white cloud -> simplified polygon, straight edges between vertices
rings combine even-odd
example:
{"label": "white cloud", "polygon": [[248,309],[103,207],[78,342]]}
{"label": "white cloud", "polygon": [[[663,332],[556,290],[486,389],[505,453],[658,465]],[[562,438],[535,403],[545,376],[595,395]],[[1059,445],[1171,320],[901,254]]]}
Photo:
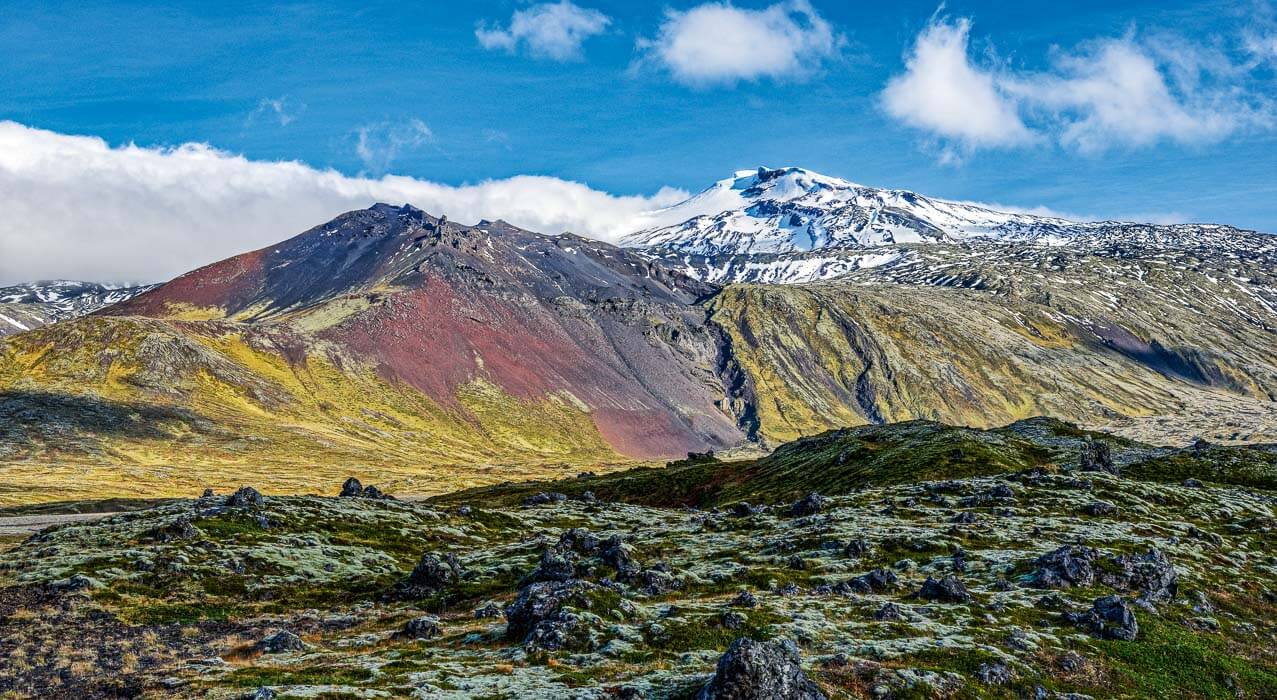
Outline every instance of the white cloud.
{"label": "white cloud", "polygon": [[690,85],[732,84],[742,80],[802,78],[817,70],[823,62],[838,55],[845,41],[807,0],[789,0],[758,10],[739,8],[727,2],[702,4],[686,11],[668,11],[655,39],[644,39],[637,42],[643,61],[653,63],[667,70],[676,81]]}
{"label": "white cloud", "polygon": [[477,27],[475,34],[481,46],[491,50],[504,50],[514,54],[522,44],[530,54],[559,61],[578,60],[582,55],[582,45],[588,38],[603,33],[613,20],[598,10],[579,7],[568,0],[555,3],[542,3],[514,12],[508,28],[490,27],[484,22]]}
{"label": "white cloud", "polygon": [[420,119],[414,118],[402,123],[386,122],[363,126],[357,129],[356,153],[370,171],[377,174],[385,173],[401,154],[427,144],[435,143],[434,132]]}
{"label": "white cloud", "polygon": [[1145,147],[1164,141],[1193,144],[1216,142],[1248,126],[1263,124],[1267,119],[1262,108],[1238,90],[1225,86],[1214,86],[1210,57],[1191,47],[1163,44],[1149,47],[1129,38],[1097,40],[1072,53],[1060,53],[1050,74],[1008,78],[1007,86],[1033,107],[1048,111],[1062,143],[1086,153],[1100,153],[1115,147]]}
{"label": "white cloud", "polygon": [[246,120],[246,124],[251,125],[261,118],[268,117],[278,122],[280,127],[287,126],[297,119],[300,114],[305,111],[306,105],[295,103],[286,97],[271,99],[262,99]]}
{"label": "white cloud", "polygon": [[1093,39],[1069,51],[1055,50],[1047,70],[1017,71],[989,60],[987,67],[973,62],[969,42],[970,21],[935,18],[920,34],[906,60],[905,72],[889,80],[881,95],[885,112],[903,123],[933,135],[947,144],[941,159],[954,158],[953,144],[968,152],[976,148],[1018,146],[1050,139],[1083,153],[1096,154],[1116,148],[1140,148],[1166,142],[1187,145],[1217,142],[1246,129],[1273,127],[1272,101],[1248,89],[1248,69],[1218,50],[1203,48],[1174,35]]}
{"label": "white cloud", "polygon": [[1018,145],[1033,140],[1033,135],[1021,119],[1016,103],[999,88],[993,72],[974,66],[968,56],[970,20],[960,19],[955,22],[935,21],[920,34],[906,60],[906,72],[891,79],[881,95],[884,107],[889,114],[909,125],[955,141],[965,147]]}
{"label": "white cloud", "polygon": [[0,121],[0,277],[0,284],[43,278],[78,278],[106,281],[155,281],[168,279],[203,264],[280,241],[347,211],[382,201],[414,205],[462,222],[501,218],[528,229],[552,234],[568,230],[609,241],[640,227],[640,213],[680,201],[688,193],[666,188],[651,196],[615,196],[578,183],[548,177],[524,176],[455,187],[407,177],[360,178],[315,169],[299,162],[256,162],[201,144],[185,144],[174,148],[112,147],[99,138],[61,134]]}

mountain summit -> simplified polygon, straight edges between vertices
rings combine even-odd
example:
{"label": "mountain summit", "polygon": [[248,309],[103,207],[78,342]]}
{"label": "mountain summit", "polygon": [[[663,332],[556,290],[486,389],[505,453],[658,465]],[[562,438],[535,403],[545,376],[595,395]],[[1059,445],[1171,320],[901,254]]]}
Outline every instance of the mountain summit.
{"label": "mountain summit", "polygon": [[[722,281],[800,282],[837,276],[851,270],[890,262],[894,257],[864,256],[865,249],[924,244],[957,244],[980,241],[1058,246],[1105,241],[1160,247],[1181,247],[1223,240],[1247,233],[1228,226],[1205,224],[1158,225],[1113,221],[1072,221],[1061,218],[996,210],[975,204],[932,198],[908,191],[873,188],[795,167],[771,169],[761,167],[754,171],[740,171],[679,204],[648,214],[648,227],[622,238],[622,245],[644,250],[648,255],[666,258],[701,278]],[[771,275],[758,279],[759,263],[770,269]],[[744,265],[740,256],[752,256],[753,267]],[[832,255],[842,262],[827,265]]]}

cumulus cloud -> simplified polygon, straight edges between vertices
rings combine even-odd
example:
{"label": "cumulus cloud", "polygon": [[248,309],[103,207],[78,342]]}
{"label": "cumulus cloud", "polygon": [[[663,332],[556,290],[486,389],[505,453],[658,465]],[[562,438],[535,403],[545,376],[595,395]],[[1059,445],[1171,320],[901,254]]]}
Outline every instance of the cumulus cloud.
{"label": "cumulus cloud", "polygon": [[1187,145],[1217,142],[1245,129],[1273,127],[1272,101],[1247,89],[1248,70],[1218,50],[1201,47],[1171,35],[1093,39],[1070,50],[1055,50],[1045,71],[1016,71],[991,59],[980,65],[973,59],[969,44],[970,20],[937,17],[921,32],[906,59],[905,72],[889,80],[881,95],[884,110],[899,121],[966,149],[1018,146],[1049,138],[1080,152],[1094,154],[1117,148],[1141,148],[1165,142]]}
{"label": "cumulus cloud", "polygon": [[503,50],[514,54],[521,45],[532,55],[559,61],[578,60],[582,57],[582,45],[588,38],[605,32],[612,20],[602,12],[578,6],[568,0],[555,3],[542,3],[514,12],[507,28],[480,23],[475,32],[480,45],[489,50]]}
{"label": "cumulus cloud", "polygon": [[356,130],[356,152],[368,170],[378,174],[385,173],[401,154],[427,144],[435,143],[435,134],[421,119],[414,118],[402,123],[386,122],[362,126]]}
{"label": "cumulus cloud", "polygon": [[890,80],[882,94],[883,105],[889,114],[909,125],[955,141],[966,147],[1018,145],[1033,140],[1033,135],[1021,119],[1016,102],[1000,88],[993,72],[974,65],[968,55],[970,20],[962,19],[953,22],[935,21],[919,35],[906,60],[906,72]]}
{"label": "cumulus cloud", "polygon": [[646,211],[670,205],[688,196],[686,192],[665,188],[651,196],[615,196],[575,182],[529,175],[456,187],[397,175],[374,178],[351,177],[299,163],[255,161],[202,144],[186,144],[171,148],[113,147],[99,138],[61,134],[0,121],[0,274],[0,285],[41,278],[75,278],[120,282],[163,281],[203,264],[280,241],[349,210],[366,207],[378,201],[408,203],[462,222],[501,218],[527,229],[549,233],[570,231],[609,241],[640,227]]}
{"label": "cumulus cloud", "polygon": [[690,85],[732,84],[744,80],[802,78],[817,70],[825,61],[838,55],[845,41],[807,0],[789,0],[758,10],[739,8],[728,2],[702,4],[685,11],[668,10],[655,39],[640,39],[638,46],[642,56],[640,63],[652,63],[669,72],[676,81]]}

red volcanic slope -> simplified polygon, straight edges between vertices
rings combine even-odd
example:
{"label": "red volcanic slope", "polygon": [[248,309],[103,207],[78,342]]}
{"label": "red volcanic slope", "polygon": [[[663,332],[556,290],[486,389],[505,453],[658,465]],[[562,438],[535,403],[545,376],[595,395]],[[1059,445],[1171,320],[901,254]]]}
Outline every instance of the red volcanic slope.
{"label": "red volcanic slope", "polygon": [[695,301],[712,289],[620,249],[572,236],[546,237],[496,222],[467,227],[436,220],[411,207],[379,206],[350,213],[283,243],[201,268],[110,310],[114,314],[165,316],[174,304],[222,308],[228,315],[253,308],[250,324],[278,323],[334,297],[375,294],[379,302],[318,335],[372,364],[389,380],[406,383],[447,407],[462,411],[456,400],[458,387],[481,376],[511,395],[535,401],[565,390],[589,406],[601,436],[620,453],[641,458],[663,457],[737,444],[745,438],[731,418],[715,406],[724,391],[713,380],[717,346]]}

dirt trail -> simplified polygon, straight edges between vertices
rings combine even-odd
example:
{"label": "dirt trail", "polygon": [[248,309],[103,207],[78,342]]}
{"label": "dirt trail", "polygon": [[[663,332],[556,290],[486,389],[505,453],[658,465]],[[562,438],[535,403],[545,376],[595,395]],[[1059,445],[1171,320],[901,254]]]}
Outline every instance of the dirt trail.
{"label": "dirt trail", "polygon": [[50,526],[68,523],[94,521],[113,514],[111,513],[82,513],[78,514],[34,515],[0,517],[0,537],[8,537],[27,536]]}

